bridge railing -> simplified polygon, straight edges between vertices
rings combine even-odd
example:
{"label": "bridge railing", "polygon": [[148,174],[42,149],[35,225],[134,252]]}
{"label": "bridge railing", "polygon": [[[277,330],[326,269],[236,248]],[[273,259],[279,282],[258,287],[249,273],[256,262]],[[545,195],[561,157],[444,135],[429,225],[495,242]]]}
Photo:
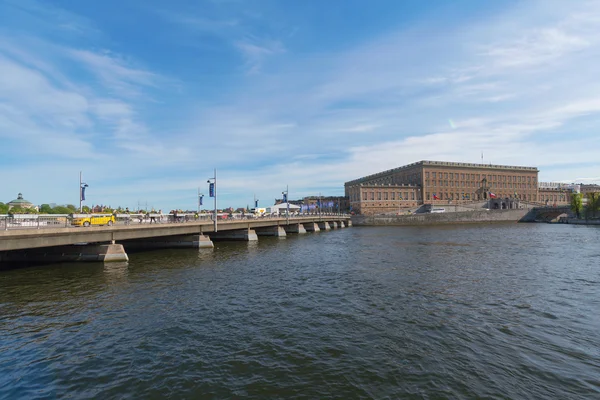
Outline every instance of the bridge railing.
{"label": "bridge railing", "polygon": [[[78,214],[74,215],[56,214],[9,214],[7,215],[0,215],[0,230],[41,229],[74,227],[73,222],[74,218],[79,218],[92,215],[94,214]],[[175,224],[208,221],[213,221],[213,214],[180,213],[176,214],[157,214],[149,213],[147,214],[116,214],[114,223],[109,224],[114,225],[129,226],[134,225],[157,224]],[[256,216],[252,214],[234,214],[232,215],[220,213],[218,216],[218,223],[234,222],[242,220],[277,219],[283,219],[287,218],[292,221],[296,219],[309,217],[318,218],[316,217],[325,218],[332,216],[341,217],[348,217],[348,214],[340,213],[305,213],[291,214],[287,216],[284,214],[268,214],[260,216]]]}

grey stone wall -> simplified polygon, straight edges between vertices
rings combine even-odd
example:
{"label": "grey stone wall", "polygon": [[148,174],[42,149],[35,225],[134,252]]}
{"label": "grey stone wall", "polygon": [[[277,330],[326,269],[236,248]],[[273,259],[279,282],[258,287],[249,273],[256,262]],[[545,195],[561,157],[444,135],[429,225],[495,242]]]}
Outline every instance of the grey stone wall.
{"label": "grey stone wall", "polygon": [[405,215],[396,215],[388,216],[384,215],[370,216],[366,216],[360,215],[356,216],[352,216],[352,223],[356,226],[377,226],[386,225],[397,226],[420,225],[454,224],[463,223],[500,222],[512,221],[517,222],[530,210],[524,209],[517,209],[515,210],[478,210],[462,212],[431,213],[427,214]]}

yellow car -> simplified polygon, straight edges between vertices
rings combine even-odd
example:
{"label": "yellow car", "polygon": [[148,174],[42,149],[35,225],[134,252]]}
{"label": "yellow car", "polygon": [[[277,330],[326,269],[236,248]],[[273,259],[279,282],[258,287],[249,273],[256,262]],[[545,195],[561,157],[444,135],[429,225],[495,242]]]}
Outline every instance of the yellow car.
{"label": "yellow car", "polygon": [[75,226],[83,226],[87,227],[93,225],[98,226],[105,225],[112,226],[116,221],[114,215],[108,214],[73,214],[72,225]]}

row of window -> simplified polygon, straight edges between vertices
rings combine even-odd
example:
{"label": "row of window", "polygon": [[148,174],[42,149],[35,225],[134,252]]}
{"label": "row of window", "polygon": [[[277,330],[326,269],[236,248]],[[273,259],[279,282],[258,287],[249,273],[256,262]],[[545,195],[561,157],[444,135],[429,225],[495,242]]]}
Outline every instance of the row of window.
{"label": "row of window", "polygon": [[[426,180],[425,186],[442,187],[471,187],[478,188],[482,186],[481,182],[467,181],[461,181],[463,182],[456,181],[438,180],[440,181],[432,180]],[[520,183],[492,182],[488,183],[488,187],[492,188],[525,189],[532,189],[532,184]]]}
{"label": "row of window", "polygon": [[[454,200],[482,200],[484,199],[483,195],[478,194],[474,193],[453,193],[441,192],[439,193],[426,193],[425,196],[426,200],[447,200],[445,201]],[[537,201],[537,195],[523,194],[516,194],[508,195],[499,193],[495,195],[499,198],[511,197],[526,201]],[[539,199],[543,200],[542,195]]]}
{"label": "row of window", "polygon": [[[373,207],[392,207],[396,208],[399,206],[396,204],[384,204],[378,203],[380,204],[372,203],[361,203],[361,207],[366,207],[364,208]],[[413,206],[409,203],[405,204],[403,204],[402,207],[408,207]],[[413,205],[416,204],[415,202]]]}
{"label": "row of window", "polygon": [[[523,183],[536,184],[536,179],[529,176],[514,176],[487,174],[474,174],[439,172],[431,172],[431,178],[436,179],[465,180],[465,176],[467,180],[475,180],[480,181],[486,179],[492,182],[502,182]],[[428,179],[430,178],[430,172],[425,172],[425,178]]]}
{"label": "row of window", "polygon": [[415,200],[415,192],[378,192],[376,193],[372,191],[370,192],[363,192],[363,200],[375,200],[376,195],[378,200]]}
{"label": "row of window", "polygon": [[553,195],[540,195],[540,200],[543,201],[566,201],[566,197],[564,194],[560,194],[560,195],[555,194]]}

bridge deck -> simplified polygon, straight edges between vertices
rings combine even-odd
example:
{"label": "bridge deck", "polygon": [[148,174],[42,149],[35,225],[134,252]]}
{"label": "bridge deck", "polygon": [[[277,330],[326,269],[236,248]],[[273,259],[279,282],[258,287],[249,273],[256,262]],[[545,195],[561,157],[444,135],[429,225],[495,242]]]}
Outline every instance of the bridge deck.
{"label": "bridge deck", "polygon": [[[45,247],[68,245],[83,243],[106,243],[145,238],[209,233],[214,232],[213,222],[206,220],[181,223],[102,226],[49,228],[41,229],[24,229],[0,231],[0,251],[6,251]],[[351,218],[347,216],[312,216],[308,217],[276,218],[235,220],[228,220],[218,221],[217,230],[222,231],[248,229],[255,229],[264,227],[311,223],[315,223],[323,221],[346,221]]]}

